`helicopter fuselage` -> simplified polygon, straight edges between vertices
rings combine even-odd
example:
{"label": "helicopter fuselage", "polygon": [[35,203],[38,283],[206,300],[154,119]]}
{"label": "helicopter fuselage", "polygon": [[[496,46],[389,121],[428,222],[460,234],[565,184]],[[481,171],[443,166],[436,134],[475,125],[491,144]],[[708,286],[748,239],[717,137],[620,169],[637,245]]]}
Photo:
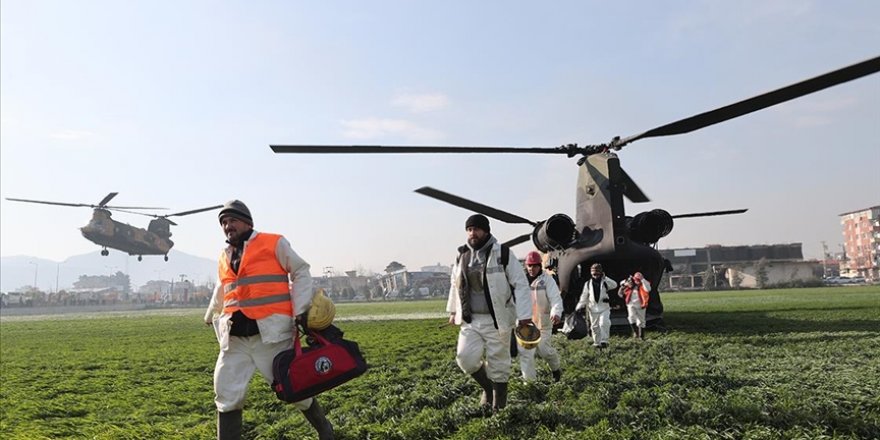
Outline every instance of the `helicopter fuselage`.
{"label": "helicopter fuselage", "polygon": [[101,209],[95,209],[93,216],[89,223],[81,228],[82,235],[87,239],[106,248],[116,249],[131,255],[166,255],[175,244],[170,239],[162,237],[150,231],[113,220],[109,211]]}
{"label": "helicopter fuselage", "polygon": [[[662,255],[652,246],[632,239],[626,221],[623,198],[628,180],[620,167],[619,160],[615,153],[607,152],[590,156],[579,168],[579,176],[576,197],[576,208],[575,235],[570,243],[562,248],[550,251],[550,258],[557,262],[557,272],[566,312],[572,312],[585,283],[590,277],[590,266],[595,263],[602,264],[606,276],[619,282],[639,271],[652,284],[647,312],[649,322],[662,318],[663,306],[660,296],[659,285],[666,266]],[[614,291],[610,297],[614,324],[625,324],[621,317],[626,315],[624,303]]]}

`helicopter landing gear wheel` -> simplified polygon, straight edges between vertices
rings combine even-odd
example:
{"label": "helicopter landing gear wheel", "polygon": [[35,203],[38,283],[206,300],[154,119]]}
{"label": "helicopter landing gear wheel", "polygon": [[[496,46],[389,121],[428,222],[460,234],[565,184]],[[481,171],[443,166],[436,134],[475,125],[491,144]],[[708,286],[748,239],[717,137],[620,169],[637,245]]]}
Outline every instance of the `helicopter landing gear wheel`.
{"label": "helicopter landing gear wheel", "polygon": [[101,255],[103,256],[107,256],[109,255],[109,251],[107,249],[103,249],[102,251],[101,249]]}
{"label": "helicopter landing gear wheel", "polygon": [[142,261],[142,257],[140,254],[138,257],[138,261]]}
{"label": "helicopter landing gear wheel", "polygon": [[169,259],[167,255],[164,256],[164,261],[166,261],[166,263]]}

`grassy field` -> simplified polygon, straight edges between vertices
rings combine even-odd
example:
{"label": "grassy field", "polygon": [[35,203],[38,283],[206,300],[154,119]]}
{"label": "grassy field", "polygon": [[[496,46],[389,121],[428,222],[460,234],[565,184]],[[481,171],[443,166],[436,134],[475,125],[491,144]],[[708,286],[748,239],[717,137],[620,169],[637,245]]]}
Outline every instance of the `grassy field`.
{"label": "grassy field", "polygon": [[[494,416],[479,411],[477,385],[457,369],[453,358],[457,328],[441,326],[444,301],[338,305],[339,325],[349,338],[359,342],[372,368],[365,375],[320,397],[340,439],[867,439],[880,437],[880,286],[734,292],[665,294],[667,334],[649,333],[644,343],[613,334],[610,349],[599,353],[582,341],[553,340],[563,355],[564,376],[561,383],[551,383],[545,363],[536,384],[512,380],[509,407]],[[65,319],[9,319],[0,323],[0,439],[88,438],[93,439],[207,439],[215,436],[211,378],[217,347],[213,332],[201,322],[201,310],[185,314]],[[315,438],[301,414],[277,400],[259,376],[252,382],[245,414],[245,439],[286,439]],[[436,312],[423,319],[367,321],[350,318]]]}

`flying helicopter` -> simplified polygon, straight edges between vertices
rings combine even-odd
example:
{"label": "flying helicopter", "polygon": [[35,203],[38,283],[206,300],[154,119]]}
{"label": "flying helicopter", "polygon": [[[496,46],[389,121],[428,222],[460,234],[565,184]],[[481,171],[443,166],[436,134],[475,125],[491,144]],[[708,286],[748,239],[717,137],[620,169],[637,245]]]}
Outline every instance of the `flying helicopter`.
{"label": "flying helicopter", "polygon": [[[170,225],[177,225],[167,217],[188,215],[220,208],[223,206],[219,205],[162,215],[140,212],[134,210],[161,210],[167,208],[127,206],[111,206],[107,204],[119,193],[111,192],[97,204],[71,203],[12,198],[6,200],[22,202],[77,207],[88,207],[93,208],[93,215],[88,224],[80,228],[83,236],[94,243],[102,246],[101,255],[106,256],[110,254],[108,248],[119,250],[138,257],[138,261],[142,261],[143,255],[164,255],[164,260],[168,261],[168,253],[174,244],[171,238]],[[154,217],[150,222],[147,229],[139,228],[111,219],[111,211],[115,211]]]}
{"label": "flying helicopter", "polygon": [[745,209],[673,215],[664,210],[657,209],[630,216],[625,214],[623,196],[635,203],[643,203],[650,200],[622,167],[617,152],[632,142],[647,138],[685,134],[875,73],[880,72],[880,56],[741,101],[669,123],[629,137],[614,137],[610,142],[579,147],[576,143],[554,147],[411,146],[345,145],[269,145],[275,153],[324,154],[377,153],[451,153],[561,154],[571,158],[577,157],[579,173],[576,191],[576,212],[574,221],[564,213],[555,214],[542,221],[534,221],[485,205],[428,187],[419,188],[415,192],[509,223],[522,223],[534,227],[532,232],[508,241],[510,246],[531,240],[535,247],[546,255],[549,268],[555,270],[564,299],[566,314],[572,311],[584,284],[590,278],[590,265],[601,262],[608,277],[621,281],[638,270],[655,287],[651,293],[647,313],[649,326],[663,326],[663,307],[658,287],[663,274],[672,268],[657,250],[657,242],[672,231],[675,218],[699,217],[743,213]]}

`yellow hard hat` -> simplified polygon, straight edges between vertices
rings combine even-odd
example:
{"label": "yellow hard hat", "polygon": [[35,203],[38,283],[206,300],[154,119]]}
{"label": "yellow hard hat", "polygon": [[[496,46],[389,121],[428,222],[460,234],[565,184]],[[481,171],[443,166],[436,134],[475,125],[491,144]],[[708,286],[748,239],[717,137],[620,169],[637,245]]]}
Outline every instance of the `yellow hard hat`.
{"label": "yellow hard hat", "polygon": [[335,316],[335,304],[327,297],[326,297],[322,288],[317,288],[310,307],[307,313],[307,326],[313,330],[322,330],[328,327],[332,322]]}
{"label": "yellow hard hat", "polygon": [[517,341],[524,349],[532,349],[537,347],[541,338],[541,332],[539,328],[532,323],[518,326],[513,330]]}

